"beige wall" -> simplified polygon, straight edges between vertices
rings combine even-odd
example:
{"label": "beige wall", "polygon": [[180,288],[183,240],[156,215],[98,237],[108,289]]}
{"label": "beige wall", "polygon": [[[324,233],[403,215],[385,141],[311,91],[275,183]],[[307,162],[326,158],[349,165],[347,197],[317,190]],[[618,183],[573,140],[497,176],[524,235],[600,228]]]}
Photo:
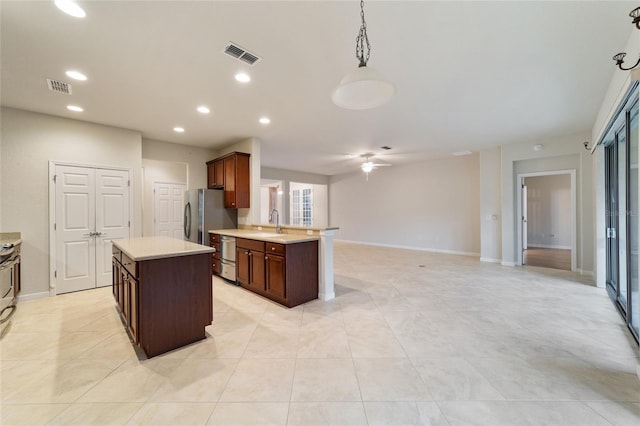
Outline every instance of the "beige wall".
{"label": "beige wall", "polygon": [[206,162],[216,157],[217,151],[202,148],[148,139],[142,139],[143,194],[143,219],[142,223],[143,229],[143,235],[148,236],[153,235],[153,186],[155,182],[166,183],[184,184],[188,189],[207,188],[207,169]]}
{"label": "beige wall", "polygon": [[480,211],[479,156],[475,155],[447,158],[399,166],[378,169],[369,174],[369,181],[365,179],[364,173],[358,172],[330,177],[329,199],[330,225],[340,227],[336,234],[336,239],[419,249],[465,254],[480,255]]}
{"label": "beige wall", "polygon": [[143,139],[142,144],[142,158],[152,160],[183,163],[187,165],[187,183],[188,189],[207,188],[207,171],[206,162],[216,157],[217,151],[202,148],[147,139]]}
{"label": "beige wall", "polygon": [[493,148],[480,151],[479,155],[480,159],[480,212],[481,234],[481,261],[497,263],[501,263],[502,255],[501,224],[502,223],[501,208],[501,148]]}
{"label": "beige wall", "polygon": [[[282,223],[286,224],[290,223],[289,214],[289,202],[290,182],[307,183],[314,185],[314,194],[318,194],[318,200],[326,199],[326,203],[317,203],[314,199],[314,226],[319,227],[326,227],[330,223],[328,215],[329,214],[328,203],[329,176],[325,175],[282,169],[263,167],[261,169],[261,178],[266,179],[283,181],[282,187],[283,193],[282,200],[281,217]],[[264,219],[266,213],[262,211],[261,220],[263,223],[267,223]]]}
{"label": "beige wall", "polygon": [[4,232],[18,231],[22,233],[23,240],[22,257],[22,295],[49,293],[49,180],[48,173],[50,161],[96,166],[127,168],[132,170],[134,197],[132,201],[133,209],[132,227],[134,235],[141,235],[141,163],[142,137],[138,132],[8,108],[1,108],[1,123],[2,153],[1,164],[2,220],[0,227]]}
{"label": "beige wall", "polygon": [[[539,141],[516,143],[502,146],[501,170],[502,174],[502,263],[510,266],[517,262],[517,226],[516,213],[517,187],[516,182],[517,174],[572,169],[576,169],[577,201],[577,227],[576,231],[577,247],[577,271],[590,275],[593,271],[593,174],[591,153],[584,148],[583,142],[590,139],[589,132],[557,138]],[[532,148],[538,144],[543,144],[543,150],[536,151]]]}

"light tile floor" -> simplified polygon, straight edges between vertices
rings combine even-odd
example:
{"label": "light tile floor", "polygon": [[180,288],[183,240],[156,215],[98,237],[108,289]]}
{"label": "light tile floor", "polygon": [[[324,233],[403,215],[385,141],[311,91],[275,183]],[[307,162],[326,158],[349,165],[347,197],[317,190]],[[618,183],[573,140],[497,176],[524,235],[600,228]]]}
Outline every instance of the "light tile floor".
{"label": "light tile floor", "polygon": [[535,268],[516,268],[480,263],[475,258],[338,243],[335,258],[336,299],[328,302],[315,301],[289,310],[214,278],[214,321],[205,340],[152,359],[138,358],[121,324],[109,288],[99,289],[20,303],[9,333],[0,343],[1,425],[65,424],[238,425],[250,424],[301,425],[427,424],[440,425],[640,425],[640,382],[635,373],[639,350],[605,292],[570,272]]}

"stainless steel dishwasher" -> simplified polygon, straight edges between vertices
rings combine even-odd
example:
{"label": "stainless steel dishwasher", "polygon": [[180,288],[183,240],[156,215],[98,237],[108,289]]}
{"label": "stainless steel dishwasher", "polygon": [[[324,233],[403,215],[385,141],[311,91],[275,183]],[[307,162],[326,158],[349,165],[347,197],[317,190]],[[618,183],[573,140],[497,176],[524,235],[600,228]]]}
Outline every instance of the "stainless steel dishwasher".
{"label": "stainless steel dishwasher", "polygon": [[236,282],[236,238],[234,237],[222,235],[220,238],[220,243],[221,251],[220,255],[221,261],[221,276],[226,279],[231,281]]}

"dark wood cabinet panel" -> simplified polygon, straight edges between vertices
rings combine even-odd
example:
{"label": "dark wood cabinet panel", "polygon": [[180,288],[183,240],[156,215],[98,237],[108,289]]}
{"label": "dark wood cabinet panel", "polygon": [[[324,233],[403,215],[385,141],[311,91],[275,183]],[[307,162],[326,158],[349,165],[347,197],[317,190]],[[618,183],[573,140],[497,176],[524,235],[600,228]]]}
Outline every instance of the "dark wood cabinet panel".
{"label": "dark wood cabinet panel", "polygon": [[240,238],[236,238],[236,271],[237,281],[241,286],[263,295],[265,289],[265,255],[264,251],[265,243],[261,241]]}
{"label": "dark wood cabinet panel", "polygon": [[251,251],[251,267],[249,285],[252,289],[255,289],[261,291],[265,291],[265,253],[262,251],[255,251]]}
{"label": "dark wood cabinet panel", "polygon": [[208,188],[224,189],[224,204],[226,208],[250,208],[250,154],[237,152],[234,152],[207,162],[207,166]]}
{"label": "dark wood cabinet panel", "polygon": [[245,286],[249,286],[250,268],[250,261],[249,250],[241,247],[236,247],[236,279],[239,284]]}
{"label": "dark wood cabinet panel", "polygon": [[265,257],[266,259],[266,291],[272,296],[276,298],[281,299],[285,302],[287,298],[285,282],[286,276],[286,264],[284,256],[273,255],[268,252]]}
{"label": "dark wood cabinet panel", "polygon": [[122,254],[122,262],[118,261],[114,252],[113,263],[113,293],[127,328],[135,344],[140,345],[149,358],[158,355],[205,338],[205,327],[212,323],[212,288],[211,284],[212,258],[209,253],[147,260],[136,262]]}
{"label": "dark wood cabinet panel", "polygon": [[224,165],[222,160],[215,160],[207,163],[207,180],[209,189],[220,189],[224,188],[225,184],[224,177]]}

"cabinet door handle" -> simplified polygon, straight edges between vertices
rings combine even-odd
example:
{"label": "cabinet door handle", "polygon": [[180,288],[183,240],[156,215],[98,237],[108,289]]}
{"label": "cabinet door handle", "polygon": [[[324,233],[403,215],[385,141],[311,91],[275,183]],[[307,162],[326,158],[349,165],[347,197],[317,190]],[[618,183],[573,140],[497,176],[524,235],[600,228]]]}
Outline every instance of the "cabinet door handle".
{"label": "cabinet door handle", "polygon": [[249,255],[250,254],[247,250],[245,253],[245,255]]}
{"label": "cabinet door handle", "polygon": [[275,247],[272,247],[272,251],[275,251]]}
{"label": "cabinet door handle", "polygon": [[268,256],[265,255],[265,260],[268,260]]}

